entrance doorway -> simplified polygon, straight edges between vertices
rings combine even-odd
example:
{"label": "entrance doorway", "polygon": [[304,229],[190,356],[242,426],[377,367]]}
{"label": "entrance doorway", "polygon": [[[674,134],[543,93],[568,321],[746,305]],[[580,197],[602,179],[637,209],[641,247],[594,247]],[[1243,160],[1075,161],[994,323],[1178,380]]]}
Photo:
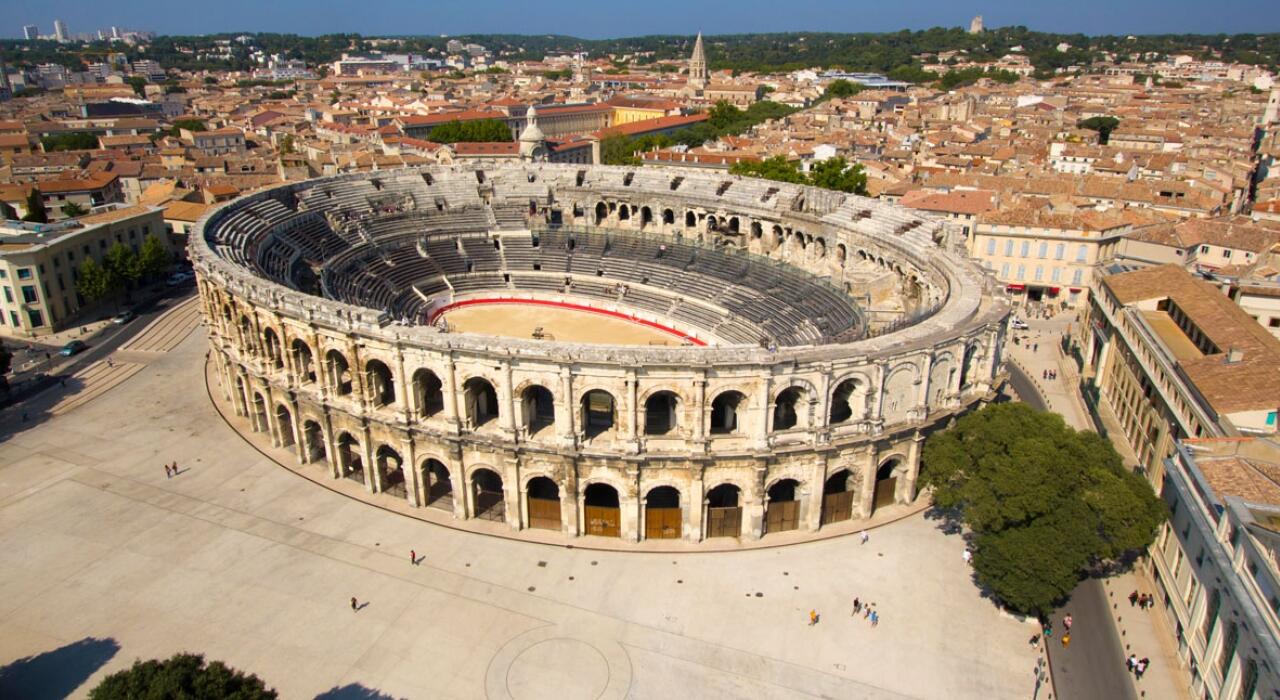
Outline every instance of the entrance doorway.
{"label": "entrance doorway", "polygon": [[620,537],[620,516],[619,499],[617,491],[610,485],[597,483],[588,485],[584,493],[584,517],[586,534],[608,537]]}
{"label": "entrance doorway", "polygon": [[850,488],[851,474],[848,470],[841,470],[829,476],[824,485],[821,518],[822,525],[849,520],[852,516],[852,508],[854,493]]}
{"label": "entrance doorway", "polygon": [[897,457],[887,461],[877,469],[873,503],[873,513],[880,508],[895,504],[897,485],[897,476],[896,472],[901,462]]}
{"label": "entrance doorway", "polygon": [[361,449],[359,442],[348,433],[342,433],[337,440],[338,460],[340,471],[343,477],[364,484],[365,478],[362,460],[360,455]]}
{"label": "entrance doorway", "polygon": [[551,478],[539,476],[532,479],[528,482],[526,501],[528,516],[528,527],[558,531],[562,529],[560,495],[558,486]]}
{"label": "entrance doorway", "polygon": [[402,467],[403,461],[398,452],[388,446],[384,445],[379,447],[375,455],[375,463],[379,471],[382,487],[382,492],[400,498],[406,498],[407,494],[405,475]]}
{"label": "entrance doorway", "polygon": [[669,486],[661,486],[648,491],[645,502],[645,539],[679,539],[682,535],[682,512],[680,506],[680,496],[678,490]]}
{"label": "entrance doorway", "polygon": [[707,516],[706,537],[737,537],[741,535],[742,511],[739,488],[731,484],[721,484],[707,493]]}
{"label": "entrance doorway", "polygon": [[423,466],[423,482],[426,486],[426,506],[443,509],[449,511],[453,511],[453,497],[452,484],[449,471],[444,464],[434,459],[428,459]]}
{"label": "entrance doorway", "polygon": [[503,495],[503,485],[502,478],[495,472],[488,469],[478,469],[472,476],[474,499],[474,513],[476,518],[501,522],[505,520],[505,501]]}
{"label": "entrance doorway", "polygon": [[796,489],[799,483],[792,479],[784,479],[771,486],[768,491],[768,503],[766,511],[766,533],[784,532],[799,529],[799,502],[796,498]]}

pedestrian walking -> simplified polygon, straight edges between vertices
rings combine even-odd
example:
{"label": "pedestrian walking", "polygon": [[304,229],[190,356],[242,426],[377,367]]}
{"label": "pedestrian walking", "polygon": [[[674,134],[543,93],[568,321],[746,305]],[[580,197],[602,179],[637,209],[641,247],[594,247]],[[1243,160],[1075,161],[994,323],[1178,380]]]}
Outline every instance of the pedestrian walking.
{"label": "pedestrian walking", "polygon": [[864,609],[864,619],[869,619],[869,618],[873,611],[872,608],[873,603],[868,603]]}
{"label": "pedestrian walking", "polygon": [[865,545],[869,540],[869,534],[865,529],[861,531],[860,536],[861,544]]}
{"label": "pedestrian walking", "polygon": [[1064,631],[1069,632],[1073,623],[1073,619],[1070,613],[1067,613],[1064,617],[1063,621],[1064,627]]}
{"label": "pedestrian walking", "polygon": [[853,605],[852,609],[851,616],[856,616],[861,610],[862,604],[859,598],[855,597],[853,601]]}
{"label": "pedestrian walking", "polygon": [[962,555],[963,559],[966,564],[970,564],[972,559],[972,555],[971,551],[967,548],[965,548]]}
{"label": "pedestrian walking", "polygon": [[358,603],[356,597],[352,597],[350,600],[351,609],[354,611],[358,611]]}
{"label": "pedestrian walking", "polygon": [[873,628],[878,626],[879,617],[878,612],[874,611],[870,615],[871,625]]}
{"label": "pedestrian walking", "polygon": [[166,464],[164,468],[165,470],[166,477],[167,479],[172,477],[172,474],[171,469],[169,464]]}
{"label": "pedestrian walking", "polygon": [[1034,634],[1029,640],[1028,644],[1038,651],[1040,643],[1041,635],[1039,634]]}
{"label": "pedestrian walking", "polygon": [[1138,659],[1135,654],[1131,654],[1126,660],[1127,670],[1131,673],[1135,671],[1138,663]]}
{"label": "pedestrian walking", "polygon": [[1135,670],[1135,674],[1136,680],[1141,680],[1141,679],[1147,668],[1149,662],[1144,656],[1144,659],[1140,660],[1137,665]]}
{"label": "pedestrian walking", "polygon": [[1135,589],[1128,597],[1132,608],[1136,604],[1139,598],[1139,592]]}
{"label": "pedestrian walking", "polygon": [[416,555],[416,551],[411,549],[410,558],[411,564],[416,565],[418,564],[417,556]]}
{"label": "pedestrian walking", "polygon": [[809,626],[813,626],[817,624],[819,617],[815,610],[811,609],[809,612]]}
{"label": "pedestrian walking", "polygon": [[1070,642],[1071,637],[1069,633],[1064,633],[1061,639],[1061,642],[1064,649],[1068,647]]}

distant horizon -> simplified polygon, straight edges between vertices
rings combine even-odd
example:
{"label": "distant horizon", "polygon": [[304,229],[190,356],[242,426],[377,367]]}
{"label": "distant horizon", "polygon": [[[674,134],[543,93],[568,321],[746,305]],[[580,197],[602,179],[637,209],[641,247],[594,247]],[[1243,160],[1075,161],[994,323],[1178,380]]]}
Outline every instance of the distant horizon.
{"label": "distant horizon", "polygon": [[936,28],[967,28],[971,17],[982,14],[988,28],[1020,26],[1042,33],[1106,36],[1184,34],[1280,34],[1280,3],[1251,0],[1221,0],[1213,4],[1183,0],[1135,0],[1123,3],[1101,0],[1046,4],[1013,0],[980,0],[964,8],[947,0],[908,0],[890,5],[854,0],[800,0],[786,4],[759,0],[706,0],[697,4],[672,0],[653,0],[642,6],[612,6],[573,0],[544,0],[535,12],[518,0],[492,0],[483,7],[471,4],[425,5],[408,0],[388,0],[358,8],[312,0],[279,0],[269,3],[247,0],[229,0],[188,13],[174,12],[171,4],[153,0],[135,0],[122,7],[80,0],[12,0],[0,8],[0,37],[21,39],[23,25],[36,25],[42,34],[53,34],[53,20],[61,18],[73,35],[118,27],[164,35],[193,36],[230,33],[274,33],[307,36],[354,33],[369,37],[426,37],[501,34],[530,36],[557,35],[594,41],[658,35],[685,36],[701,30],[708,36],[787,33],[887,34]]}

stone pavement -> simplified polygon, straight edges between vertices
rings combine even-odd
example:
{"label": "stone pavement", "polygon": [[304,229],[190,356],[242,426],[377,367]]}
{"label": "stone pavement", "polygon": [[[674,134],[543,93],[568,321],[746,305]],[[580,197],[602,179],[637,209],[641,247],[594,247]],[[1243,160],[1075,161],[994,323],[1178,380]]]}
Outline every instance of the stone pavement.
{"label": "stone pavement", "polygon": [[[168,353],[135,352],[142,368],[101,395],[57,416],[47,412],[55,397],[35,397],[42,420],[5,428],[10,437],[0,445],[0,668],[46,668],[72,658],[48,692],[82,697],[104,675],[140,659],[193,650],[258,674],[289,699],[334,691],[344,697],[521,698],[631,697],[764,698],[1019,698],[1033,695],[1035,655],[1026,642],[1034,627],[1003,614],[982,597],[961,557],[963,542],[922,515],[876,529],[866,546],[849,537],[773,549],[679,554],[600,552],[518,542],[447,529],[360,503],[301,479],[251,448],[215,413],[203,385],[206,340],[195,331]],[[848,613],[853,595],[875,603],[883,619],[877,629]],[[183,473],[167,479],[161,465],[177,460]],[[0,670],[0,698],[19,695],[1,684],[12,675]],[[419,566],[407,562],[410,548],[424,558]],[[810,608],[822,615],[818,626],[807,624]]]}
{"label": "stone pavement", "polygon": [[[1147,593],[1154,592],[1154,587],[1139,570],[1103,580],[1101,590],[1077,591],[1089,597],[1087,604],[1093,606],[1103,595],[1118,636],[1117,663],[1123,671],[1124,659],[1129,652],[1150,658],[1152,663],[1140,684],[1128,673],[1136,695],[1142,697],[1175,699],[1189,697],[1190,678],[1177,660],[1174,638],[1154,609],[1135,615],[1129,614],[1127,596],[1135,588]],[[1023,370],[1051,410],[1062,416],[1075,429],[1093,429],[1093,424],[1079,391],[1079,375],[1075,360],[1061,351],[1060,338],[1076,320],[1068,314],[1059,314],[1051,319],[1026,319],[1031,327],[1029,331],[1010,332],[1023,338],[1019,344],[1007,344],[1008,360]],[[1062,665],[1073,663],[1081,668],[1067,668],[1064,672],[1080,677],[1104,672],[1093,667],[1098,660],[1090,656],[1063,653],[1056,643],[1049,648],[1060,698],[1096,698],[1087,685],[1077,686],[1081,692],[1073,694],[1071,685],[1060,680]],[[1046,370],[1058,370],[1057,380],[1044,380],[1042,373]],[[1123,456],[1129,453],[1121,438],[1117,447]],[[1117,443],[1117,432],[1109,429],[1113,444]],[[1132,457],[1126,457],[1126,463],[1133,463]],[[1062,611],[1071,609],[1070,602]]]}

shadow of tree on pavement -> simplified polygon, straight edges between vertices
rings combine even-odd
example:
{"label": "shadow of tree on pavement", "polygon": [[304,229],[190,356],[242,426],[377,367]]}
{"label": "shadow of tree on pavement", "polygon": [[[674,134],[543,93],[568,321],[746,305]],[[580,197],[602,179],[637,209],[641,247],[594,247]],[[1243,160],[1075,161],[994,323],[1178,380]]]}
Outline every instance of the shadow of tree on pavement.
{"label": "shadow of tree on pavement", "polygon": [[360,684],[354,683],[339,687],[335,687],[316,696],[314,700],[397,700],[391,696],[374,689],[368,688]]}
{"label": "shadow of tree on pavement", "polygon": [[50,651],[16,660],[0,668],[0,698],[21,698],[25,700],[54,700],[70,696],[94,673],[116,655],[121,646],[114,640],[89,637]]}

